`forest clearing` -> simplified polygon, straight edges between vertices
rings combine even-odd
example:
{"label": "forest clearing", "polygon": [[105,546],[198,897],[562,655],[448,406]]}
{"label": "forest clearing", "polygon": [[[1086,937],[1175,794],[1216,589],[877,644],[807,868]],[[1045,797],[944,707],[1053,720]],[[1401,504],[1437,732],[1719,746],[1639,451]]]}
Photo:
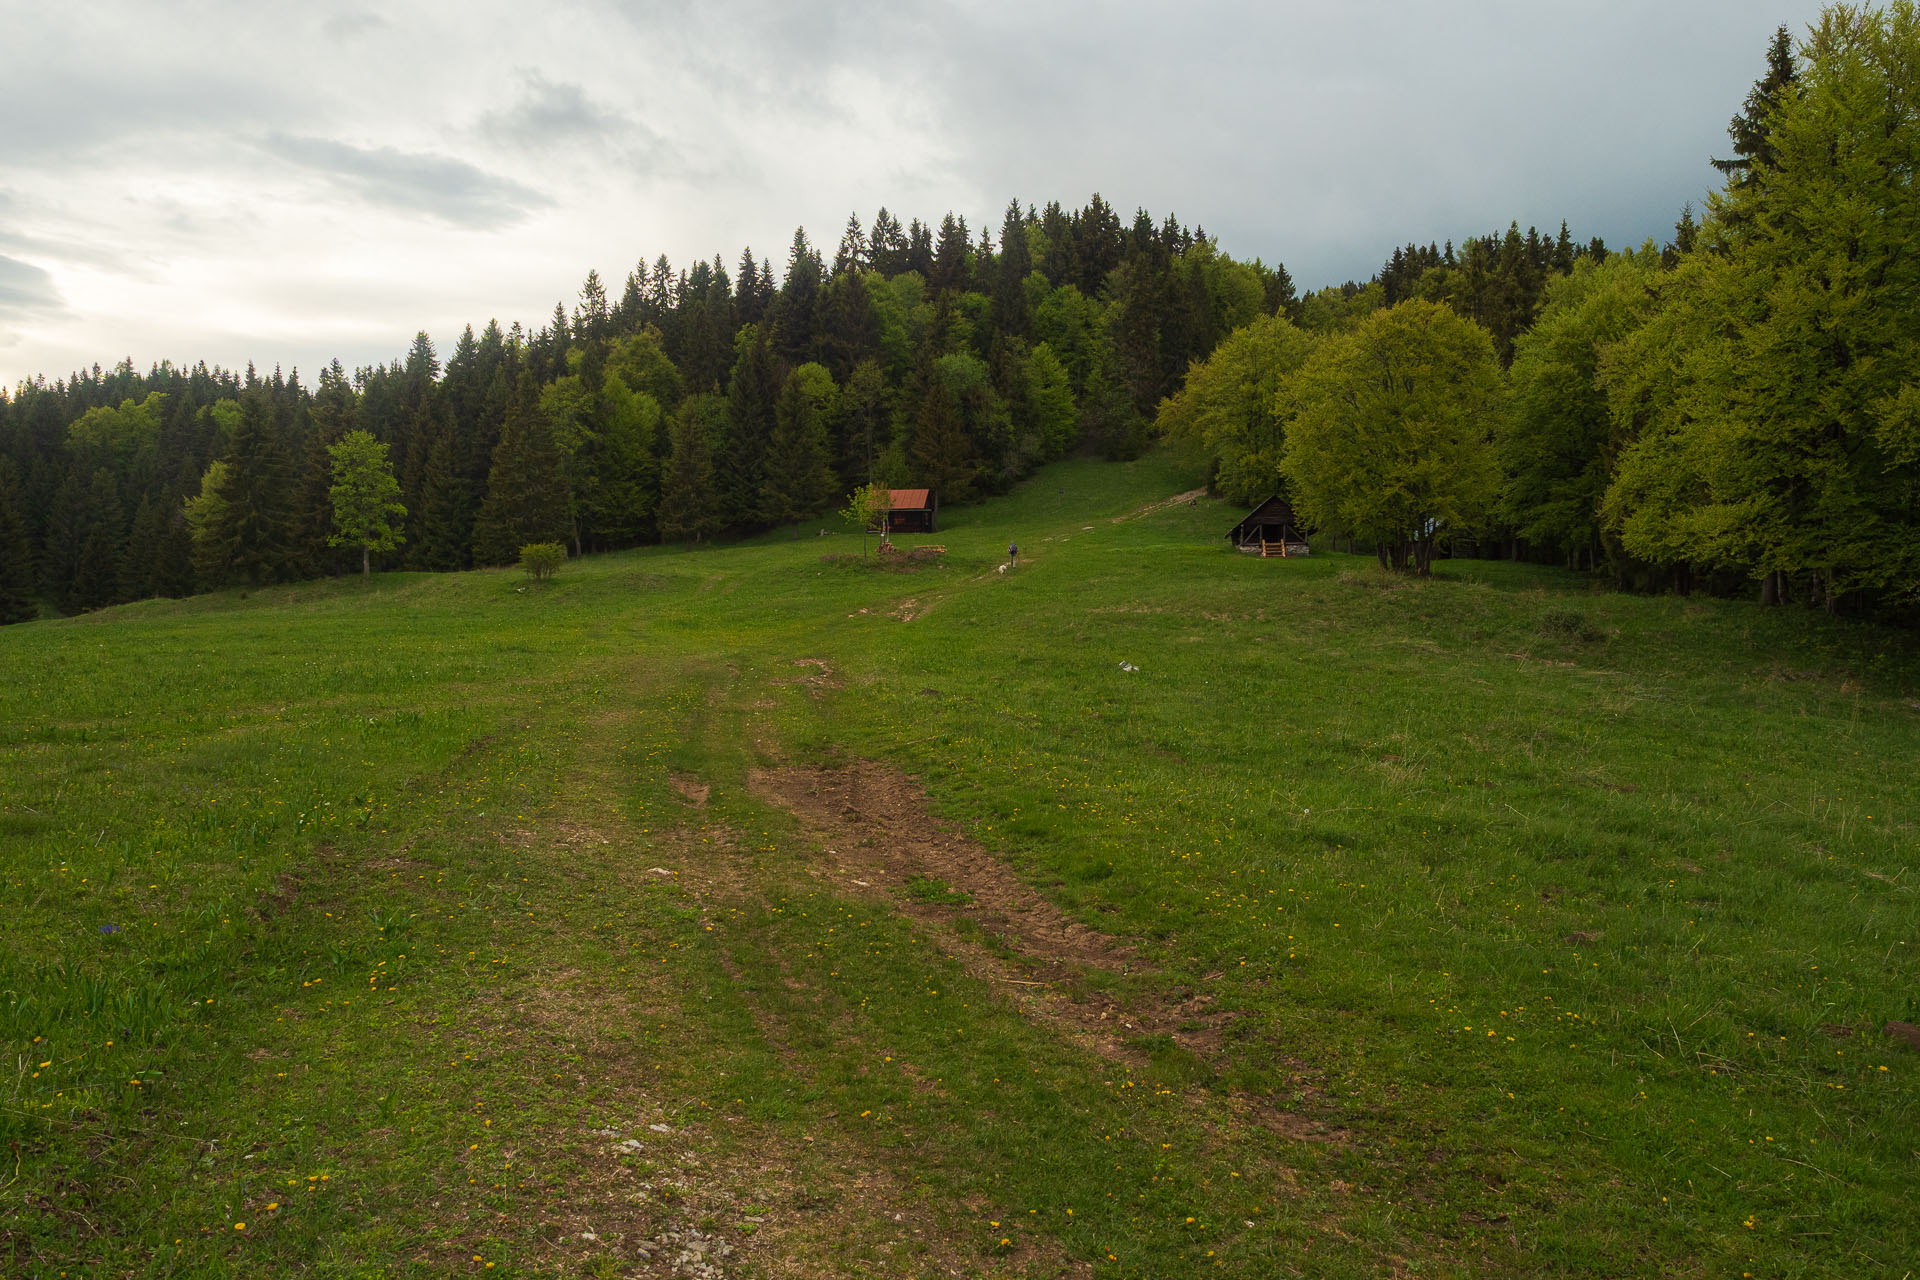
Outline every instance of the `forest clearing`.
{"label": "forest clearing", "polygon": [[134,604],[0,631],[0,1047],[0,1270],[9,1275],[1160,1276],[1904,1276],[1920,1252],[1912,1195],[1920,1117],[1914,858],[1920,687],[1911,632],[1743,601],[1610,594],[1551,566],[1441,559],[1423,580],[1318,546],[1310,558],[1244,557],[1221,537],[1246,507],[1195,495],[1204,462],[1164,448],[1131,463],[1052,462],[1004,498],[941,512],[938,559],[862,559],[858,532],[583,557],[540,583],[509,570],[374,575]]}

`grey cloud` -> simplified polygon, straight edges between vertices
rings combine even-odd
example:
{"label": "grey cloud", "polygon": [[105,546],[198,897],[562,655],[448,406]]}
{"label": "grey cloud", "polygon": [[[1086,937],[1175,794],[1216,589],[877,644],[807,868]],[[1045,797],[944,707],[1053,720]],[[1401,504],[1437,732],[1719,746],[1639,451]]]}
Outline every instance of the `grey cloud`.
{"label": "grey cloud", "polygon": [[765,0],[601,0],[656,46],[710,63],[710,78],[741,116],[822,111],[818,87],[832,68],[855,68],[924,106],[955,178],[978,191],[994,218],[1009,195],[1076,204],[1098,189],[1126,215],[1137,204],[1205,224],[1234,255],[1285,261],[1304,286],[1370,274],[1396,243],[1482,234],[1517,220],[1623,243],[1668,231],[1683,201],[1698,202],[1715,179],[1705,162],[1763,63],[1767,37],[1782,18],[1799,28],[1816,15],[1819,0],[1788,0],[1780,12],[1755,10],[1750,0],[1573,0],[1549,10],[1511,0],[1445,6],[1396,0],[1248,5],[1241,0],[1058,6],[1025,0],[839,0],[800,6]]}
{"label": "grey cloud", "polygon": [[379,14],[366,10],[350,10],[329,17],[322,23],[321,30],[327,36],[337,41],[351,39],[379,29],[390,27],[390,23]]}
{"label": "grey cloud", "polygon": [[678,150],[648,126],[626,114],[597,102],[578,84],[553,82],[536,72],[526,72],[520,98],[511,106],[482,115],[474,130],[490,143],[525,151],[549,152],[557,146],[577,146],[616,158],[628,166],[656,171],[683,166]]}
{"label": "grey cloud", "polygon": [[512,225],[532,211],[550,206],[552,201],[542,193],[510,179],[488,173],[464,161],[447,156],[402,152],[391,147],[363,148],[330,139],[274,134],[264,140],[265,149],[283,160],[322,175],[371,203],[403,211],[427,214],[453,224],[482,230]]}
{"label": "grey cloud", "polygon": [[42,269],[24,261],[0,255],[0,316],[41,315],[63,311],[65,304],[48,273]]}

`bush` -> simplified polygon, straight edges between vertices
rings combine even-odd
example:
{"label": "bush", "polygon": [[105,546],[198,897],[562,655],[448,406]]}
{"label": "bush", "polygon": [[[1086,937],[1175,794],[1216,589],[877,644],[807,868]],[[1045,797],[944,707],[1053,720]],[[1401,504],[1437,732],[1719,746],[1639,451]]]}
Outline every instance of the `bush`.
{"label": "bush", "polygon": [[549,578],[565,563],[567,556],[565,549],[560,543],[549,543],[528,544],[521,547],[519,555],[519,567],[534,579],[543,581]]}
{"label": "bush", "polygon": [[1584,613],[1573,609],[1554,609],[1541,614],[1538,625],[1540,632],[1546,636],[1565,640],[1590,641],[1601,639],[1604,633],[1590,621]]}

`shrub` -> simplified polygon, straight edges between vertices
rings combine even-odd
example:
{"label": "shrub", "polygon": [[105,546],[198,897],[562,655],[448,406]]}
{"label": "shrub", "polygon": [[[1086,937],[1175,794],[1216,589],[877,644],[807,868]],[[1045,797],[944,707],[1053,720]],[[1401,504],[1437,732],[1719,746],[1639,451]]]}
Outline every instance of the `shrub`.
{"label": "shrub", "polygon": [[1544,636],[1566,640],[1592,641],[1602,638],[1603,632],[1591,622],[1584,613],[1573,609],[1554,609],[1542,614],[1537,625]]}
{"label": "shrub", "polygon": [[543,581],[549,578],[565,563],[567,556],[565,549],[561,544],[549,542],[528,544],[521,547],[519,555],[519,567],[534,579]]}

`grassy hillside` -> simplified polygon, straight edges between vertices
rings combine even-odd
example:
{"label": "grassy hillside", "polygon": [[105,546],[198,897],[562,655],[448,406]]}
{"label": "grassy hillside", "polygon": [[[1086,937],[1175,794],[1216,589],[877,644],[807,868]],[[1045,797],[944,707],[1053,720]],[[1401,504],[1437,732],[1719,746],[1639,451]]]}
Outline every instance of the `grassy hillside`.
{"label": "grassy hillside", "polygon": [[1341,1275],[1890,1276],[1920,1257],[1920,1055],[1880,1028],[1920,1020],[1915,816],[1920,670],[1906,636],[1743,603],[1599,595],[1553,570],[1448,562],[1429,583],[1383,577],[1366,558],[1244,559],[1221,536],[1240,514],[1201,498],[1178,457],[1052,467],[1009,499],[949,514],[938,561],[876,569],[850,532],[579,561],[544,586],[504,572],[356,580],[144,605],[0,632],[0,1040],[11,1063],[0,1104],[0,1273],[26,1275]]}

